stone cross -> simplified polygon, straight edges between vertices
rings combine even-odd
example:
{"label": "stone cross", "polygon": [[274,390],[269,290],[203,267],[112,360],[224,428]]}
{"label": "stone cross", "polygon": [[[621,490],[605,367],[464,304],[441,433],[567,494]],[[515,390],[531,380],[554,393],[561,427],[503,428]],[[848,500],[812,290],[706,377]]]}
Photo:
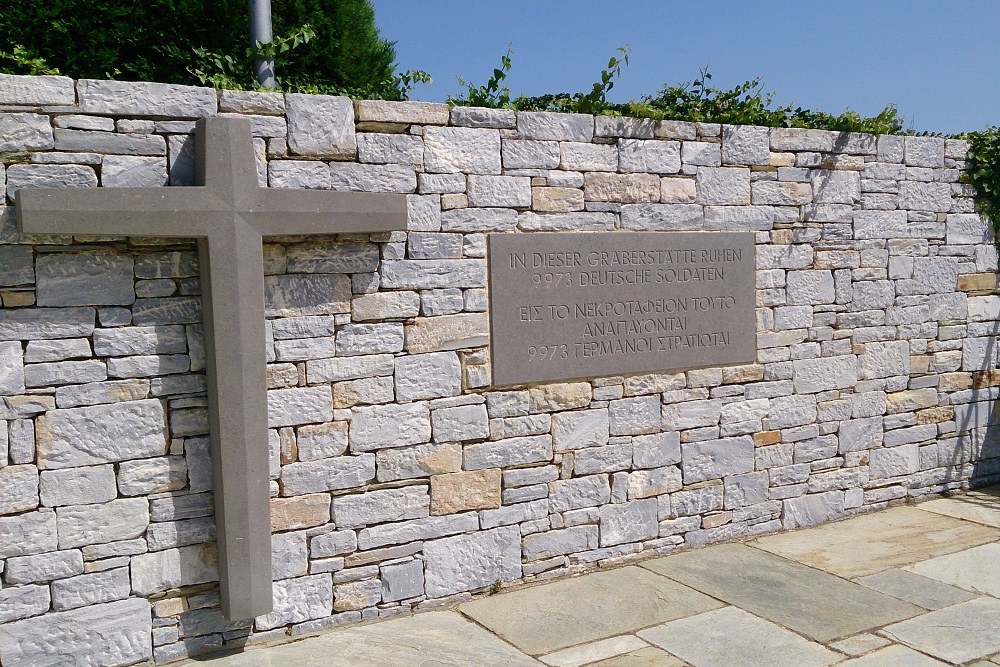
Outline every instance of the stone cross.
{"label": "stone cross", "polygon": [[221,597],[223,612],[229,620],[248,620],[272,610],[271,538],[270,527],[262,236],[275,235],[306,235],[403,230],[406,226],[406,204],[404,195],[259,188],[249,120],[232,118],[211,118],[198,121],[196,132],[196,187],[20,189],[15,194],[20,232],[27,234],[65,234],[197,238],[200,264]]}

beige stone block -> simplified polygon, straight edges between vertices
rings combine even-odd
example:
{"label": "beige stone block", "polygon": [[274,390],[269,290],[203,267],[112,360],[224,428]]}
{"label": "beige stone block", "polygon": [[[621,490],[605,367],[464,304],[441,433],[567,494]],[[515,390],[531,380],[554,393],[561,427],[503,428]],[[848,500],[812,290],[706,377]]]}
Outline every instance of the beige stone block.
{"label": "beige stone block", "polygon": [[733,512],[727,511],[703,517],[702,528],[706,529],[715,528],[731,522],[733,517]]}
{"label": "beige stone block", "polygon": [[795,153],[779,152],[772,152],[770,155],[769,165],[773,167],[783,167],[794,166],[795,162]]}
{"label": "beige stone block", "polygon": [[411,353],[432,352],[486,346],[489,342],[488,317],[487,313],[464,313],[458,314],[416,319],[405,327],[406,350]]}
{"label": "beige stone block", "polygon": [[975,273],[971,274],[958,275],[957,288],[960,291],[968,292],[987,291],[992,292],[996,286],[996,273]]}
{"label": "beige stone block", "polygon": [[550,384],[529,388],[529,401],[531,412],[544,412],[571,409],[585,407],[590,403],[592,395],[592,388],[589,383],[584,382],[580,383],[566,383]]}
{"label": "beige stone block", "polygon": [[584,209],[584,194],[582,190],[576,188],[558,187],[532,187],[532,210],[542,212],[565,212],[580,211]]}
{"label": "beige stone block", "polygon": [[953,406],[941,406],[917,411],[916,414],[917,424],[922,425],[927,424],[947,422],[954,419],[955,412]]}
{"label": "beige stone block", "polygon": [[451,514],[471,510],[500,508],[501,504],[501,471],[497,468],[460,472],[431,476],[431,515]]}
{"label": "beige stone block", "polygon": [[660,183],[660,201],[663,203],[693,203],[696,197],[696,180],[689,178],[661,178]]}
{"label": "beige stone block", "polygon": [[754,444],[758,447],[778,444],[781,440],[780,435],[780,431],[772,430],[774,431],[765,431],[759,432],[754,435]]}
{"label": "beige stone block", "polygon": [[938,389],[943,392],[952,391],[957,391],[972,388],[973,384],[973,378],[971,373],[953,372],[955,373],[944,373],[939,375]]}
{"label": "beige stone block", "polygon": [[450,117],[450,107],[446,104],[407,101],[403,102],[378,100],[358,100],[354,102],[357,123],[363,122],[435,125],[447,125]]}
{"label": "beige stone block", "polygon": [[727,367],[722,369],[722,383],[726,384],[743,383],[763,380],[764,375],[764,367],[760,364],[750,364],[741,366]]}
{"label": "beige stone block", "polygon": [[585,198],[589,201],[628,203],[655,202],[660,201],[660,179],[656,175],[639,173],[629,174],[590,172],[585,175]]}
{"label": "beige stone block", "polygon": [[271,498],[271,527],[273,532],[301,529],[321,525],[330,521],[330,495],[326,493],[313,494],[284,498]]}

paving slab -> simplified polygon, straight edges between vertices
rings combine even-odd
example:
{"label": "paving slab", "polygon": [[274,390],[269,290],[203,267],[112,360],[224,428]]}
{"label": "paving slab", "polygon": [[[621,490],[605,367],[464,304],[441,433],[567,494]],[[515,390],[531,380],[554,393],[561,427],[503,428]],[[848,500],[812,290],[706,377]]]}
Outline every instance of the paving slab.
{"label": "paving slab", "polygon": [[993,655],[1000,649],[1000,600],[982,596],[974,600],[928,613],[918,617],[889,626],[881,632],[889,638],[945,661],[959,664]]}
{"label": "paving slab", "polygon": [[649,646],[647,643],[633,635],[624,635],[565,649],[541,657],[540,661],[552,667],[578,667],[602,660],[626,654]]}
{"label": "paving slab", "polygon": [[898,507],[804,530],[764,537],[753,541],[750,545],[846,578],[856,578],[1000,539],[1000,529],[990,527],[910,507]]}
{"label": "paving slab", "polygon": [[642,568],[630,566],[504,593],[464,603],[458,608],[461,612],[528,654],[541,655],[578,644],[630,633],[643,628],[721,607],[719,602],[699,592]]}
{"label": "paving slab", "polygon": [[911,617],[924,612],[921,608],[827,573],[742,544],[723,544],[644,562],[642,566],[698,590],[819,641],[826,642]]}
{"label": "paving slab", "polygon": [[296,667],[385,667],[391,665],[405,665],[415,667],[481,667],[486,664],[522,667],[542,667],[542,664],[518,651],[455,612],[429,612],[408,617],[389,620],[364,626],[341,629],[302,641],[269,648],[250,649],[242,653],[205,661],[213,667]]}
{"label": "paving slab", "polygon": [[905,568],[911,572],[974,592],[1000,597],[1000,543],[990,543],[955,553],[927,560]]}
{"label": "paving slab", "polygon": [[648,647],[623,655],[593,663],[586,667],[684,667],[684,662],[659,648],[653,647]]}
{"label": "paving slab", "polygon": [[863,633],[828,644],[831,648],[851,656],[859,656],[889,645],[891,642],[883,637],[868,633]]}
{"label": "paving slab", "polygon": [[795,665],[799,667],[821,667],[838,662],[842,656],[781,627],[735,607],[728,607],[670,622],[638,632],[639,637],[670,652],[697,667],[730,667],[734,665]]}
{"label": "paving slab", "polygon": [[[930,610],[935,610],[973,599],[975,595],[959,588],[901,569],[892,569],[856,579],[856,582],[873,589]],[[941,558],[950,558],[959,554],[953,554]]]}
{"label": "paving slab", "polygon": [[910,648],[899,645],[892,645],[860,657],[840,663],[840,667],[947,667],[947,664],[918,652]]}
{"label": "paving slab", "polygon": [[995,527],[1000,527],[1000,491],[994,490],[975,491],[959,496],[948,498],[943,498],[920,503],[917,507],[922,510],[975,522]]}

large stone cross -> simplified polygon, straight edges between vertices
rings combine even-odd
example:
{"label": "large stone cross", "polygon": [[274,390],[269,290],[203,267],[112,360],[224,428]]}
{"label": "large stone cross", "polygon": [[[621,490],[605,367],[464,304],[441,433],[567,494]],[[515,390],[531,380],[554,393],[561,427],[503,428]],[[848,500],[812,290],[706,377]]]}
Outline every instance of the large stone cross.
{"label": "large stone cross", "polygon": [[402,230],[406,225],[406,197],[399,195],[259,188],[249,120],[213,117],[198,122],[196,140],[196,184],[192,187],[65,189],[20,189],[15,194],[20,232],[27,234],[105,235],[195,238],[198,243],[202,294],[222,610],[229,620],[251,619],[272,610],[272,589],[262,237],[269,235],[305,235]]}

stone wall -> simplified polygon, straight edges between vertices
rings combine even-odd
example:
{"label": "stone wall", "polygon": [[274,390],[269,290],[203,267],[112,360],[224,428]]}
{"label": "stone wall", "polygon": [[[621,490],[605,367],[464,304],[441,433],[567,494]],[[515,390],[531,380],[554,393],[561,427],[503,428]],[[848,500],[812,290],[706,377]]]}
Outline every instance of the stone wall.
{"label": "stone wall", "polygon": [[[234,642],[271,639],[430,606],[504,583],[563,574],[632,557],[818,523],[990,478],[1000,472],[1000,452],[987,432],[998,382],[994,336],[1000,314],[993,240],[959,177],[967,147],[962,141],[460,108],[421,103],[354,102],[334,97],[227,92],[177,86],[0,76],[0,180],[8,196],[0,218],[0,654],[3,664],[56,664],[99,654],[102,665],[171,660]],[[10,197],[21,186],[141,186],[191,183],[193,118],[238,113],[252,120],[262,185],[405,193],[409,203],[408,233],[281,239],[265,244],[275,610],[253,624],[226,624],[218,609],[197,258],[193,245],[139,239],[17,236]],[[486,234],[613,230],[755,231],[757,364],[500,389],[490,387],[485,242]]]}

